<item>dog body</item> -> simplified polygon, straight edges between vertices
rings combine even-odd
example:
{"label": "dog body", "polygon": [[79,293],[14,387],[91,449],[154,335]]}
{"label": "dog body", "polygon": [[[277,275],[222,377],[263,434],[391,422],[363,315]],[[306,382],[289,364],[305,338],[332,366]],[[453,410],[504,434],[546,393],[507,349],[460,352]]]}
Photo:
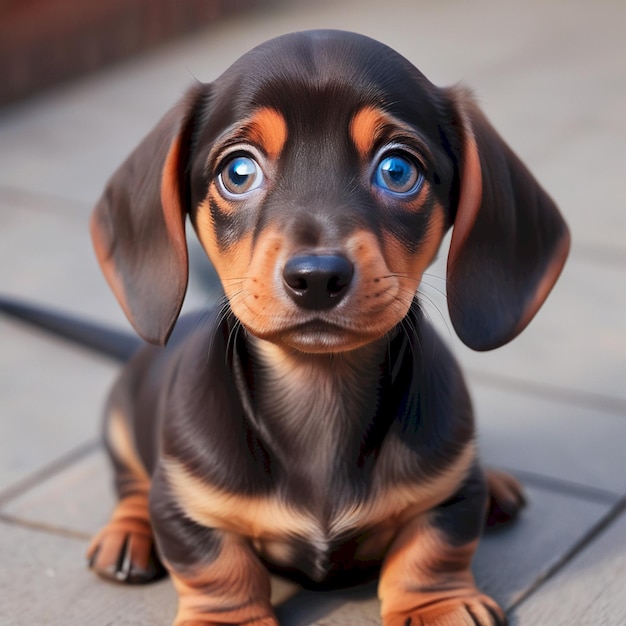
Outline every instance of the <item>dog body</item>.
{"label": "dog body", "polygon": [[[435,88],[407,61],[388,48],[364,37],[331,30],[282,36],[249,52],[211,85],[198,85],[168,114],[113,177],[93,216],[92,235],[104,273],[134,326],[147,341],[164,344],[176,324],[187,283],[186,214],[219,275],[226,295],[224,305],[211,313],[179,321],[166,348],[147,346],[133,358],[116,384],[108,402],[105,438],[115,469],[119,503],[108,526],[94,540],[90,549],[91,567],[105,576],[138,583],[158,577],[163,562],[181,599],[176,624],[276,624],[270,604],[267,567],[321,584],[346,584],[381,568],[379,589],[384,624],[503,624],[506,620],[496,603],[476,590],[469,569],[487,509],[488,484],[477,460],[470,399],[455,361],[424,318],[415,297],[422,274],[434,258],[446,231],[454,224],[448,263],[448,294],[453,325],[463,342],[476,349],[490,349],[509,341],[525,327],[548,294],[564,263],[570,238],[557,209],[462,91]],[[520,497],[515,482],[488,479],[505,501]]]}
{"label": "dog body", "polygon": [[[302,573],[315,582],[326,580],[332,572],[352,580],[351,572],[340,569],[347,564],[365,567],[379,562],[402,519],[418,516],[455,494],[469,474],[482,487],[479,473],[470,472],[475,461],[471,408],[459,370],[437,337],[426,325],[418,346],[414,336],[398,331],[398,336],[330,359],[327,354],[305,359],[297,354],[276,356],[274,346],[256,346],[254,340],[232,339],[230,325],[215,312],[207,319],[182,321],[196,326],[189,334],[175,332],[168,349],[147,348],[130,363],[112,394],[106,440],[113,457],[126,467],[141,467],[173,497],[173,501],[155,500],[154,507],[177,507],[200,525],[240,535],[255,543],[260,554],[275,566]],[[426,369],[423,352],[437,355],[437,366]],[[484,506],[478,501],[474,525],[481,526]],[[127,493],[126,474],[118,473],[120,493]],[[422,329],[422,322],[415,313],[414,327]]]}

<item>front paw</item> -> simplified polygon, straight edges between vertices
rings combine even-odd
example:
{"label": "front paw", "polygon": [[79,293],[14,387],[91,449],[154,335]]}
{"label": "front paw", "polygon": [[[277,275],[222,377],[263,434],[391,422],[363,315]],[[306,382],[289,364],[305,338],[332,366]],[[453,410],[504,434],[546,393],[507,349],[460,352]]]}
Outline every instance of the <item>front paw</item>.
{"label": "front paw", "polygon": [[502,609],[489,597],[481,594],[477,594],[469,597],[437,600],[425,604],[411,611],[399,613],[392,613],[383,617],[383,626],[506,626],[508,622]]}
{"label": "front paw", "polygon": [[114,581],[135,584],[147,583],[159,579],[165,575],[165,571],[156,552],[152,531],[148,523],[144,523],[140,520],[133,520],[132,525],[126,520],[110,522],[92,541],[87,554],[89,567],[101,576]]}
{"label": "front paw", "polygon": [[119,582],[138,584],[150,582],[165,576],[165,570],[157,554],[154,536],[149,517],[147,495],[142,492],[126,497],[119,501],[108,523],[93,539],[87,553],[89,567],[102,577]]}

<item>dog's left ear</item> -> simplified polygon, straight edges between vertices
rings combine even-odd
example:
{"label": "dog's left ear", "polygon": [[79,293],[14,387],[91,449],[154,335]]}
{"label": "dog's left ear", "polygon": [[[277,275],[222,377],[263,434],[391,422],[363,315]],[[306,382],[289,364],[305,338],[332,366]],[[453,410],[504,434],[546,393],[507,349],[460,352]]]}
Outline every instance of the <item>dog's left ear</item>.
{"label": "dog's left ear", "polygon": [[517,157],[494,130],[467,93],[450,89],[449,94],[456,117],[458,140],[459,197],[448,258],[447,276],[448,304],[452,322],[458,335],[465,344],[476,350],[489,350],[500,346],[511,340],[525,328],[544,301],[559,276],[569,250],[569,232],[555,204]]}
{"label": "dog's left ear", "polygon": [[187,184],[189,153],[195,120],[207,94],[209,85],[197,84],[170,110],[113,175],[92,214],[91,233],[96,255],[107,280],[128,318],[140,335],[149,342],[164,345],[169,336],[181,309],[188,282],[188,256],[185,235],[185,221],[189,201]]}

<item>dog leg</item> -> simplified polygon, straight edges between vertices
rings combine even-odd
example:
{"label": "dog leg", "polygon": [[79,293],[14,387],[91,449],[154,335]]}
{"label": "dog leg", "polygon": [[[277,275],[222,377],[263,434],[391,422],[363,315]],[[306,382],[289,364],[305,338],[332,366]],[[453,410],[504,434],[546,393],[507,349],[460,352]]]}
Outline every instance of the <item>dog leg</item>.
{"label": "dog leg", "polygon": [[412,519],[400,529],[383,564],[379,588],[384,626],[443,626],[466,624],[470,626],[504,626],[507,622],[504,613],[494,600],[483,594],[476,588],[470,568],[472,559],[482,527],[487,499],[487,487],[480,468],[476,468],[456,496],[431,512]]}
{"label": "dog leg", "polygon": [[157,470],[152,486],[150,498],[150,510],[158,546],[164,564],[170,574],[179,598],[179,604],[174,626],[218,626],[247,624],[245,626],[278,626],[270,600],[271,591],[269,574],[246,539],[236,534],[206,527],[195,523],[185,514],[180,502],[173,500],[168,492],[167,482]]}
{"label": "dog leg", "polygon": [[93,538],[87,553],[90,568],[103,577],[124,583],[145,583],[163,577],[165,571],[157,555],[148,510],[148,496],[150,485],[150,480],[137,455],[129,435],[128,423],[125,416],[121,411],[113,409],[107,411],[105,440],[115,471],[115,484],[119,500],[108,524]]}

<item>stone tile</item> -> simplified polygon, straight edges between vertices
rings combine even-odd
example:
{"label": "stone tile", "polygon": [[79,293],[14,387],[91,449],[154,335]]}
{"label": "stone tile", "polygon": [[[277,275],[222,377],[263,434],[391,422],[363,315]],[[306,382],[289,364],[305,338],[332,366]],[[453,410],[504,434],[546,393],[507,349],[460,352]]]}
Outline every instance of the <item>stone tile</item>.
{"label": "stone tile", "polygon": [[2,565],[0,569],[0,622],[5,626],[20,626],[24,624],[46,624],[52,626],[78,624],[138,626],[146,624],[168,624],[173,620],[176,604],[175,593],[168,580],[151,585],[132,588],[105,582],[87,571],[84,556],[88,542],[31,530],[1,523],[0,548],[2,552]]}
{"label": "stone tile", "polygon": [[[0,522],[0,551],[3,555],[0,570],[0,623],[4,626],[21,626],[25,624],[45,624],[49,626],[65,626],[69,624],[90,624],[94,626],[143,626],[147,624],[171,624],[176,611],[176,595],[169,579],[145,586],[124,586],[104,581],[87,570],[84,555],[88,545],[86,541],[50,534]],[[273,602],[279,603],[294,593],[294,587],[279,580],[273,580]]]}
{"label": "stone tile", "polygon": [[[3,296],[9,294],[27,299],[32,302],[48,304],[60,309],[101,319],[121,327],[130,328],[98,268],[92,248],[88,228],[88,211],[80,205],[74,205],[64,211],[60,203],[36,196],[19,197],[15,195],[11,198],[0,197],[0,283]],[[52,205],[51,210],[46,210],[47,201]]]}
{"label": "stone tile", "polygon": [[166,62],[162,54],[144,56],[135,66],[131,63],[57,90],[31,102],[7,109],[0,123],[0,144],[5,148],[0,150],[0,183],[5,187],[27,189],[42,194],[94,204],[109,177],[141,139],[180,96],[194,78],[178,63],[175,75],[168,75]]}
{"label": "stone tile", "polygon": [[293,596],[277,607],[277,615],[281,626],[306,626],[310,624],[323,625],[366,624],[377,625],[381,624],[380,615],[380,604],[377,598],[377,586],[375,582],[360,587],[338,591],[319,592],[304,590]]}
{"label": "stone tile", "polygon": [[590,500],[526,484],[528,504],[516,522],[486,532],[477,552],[473,568],[478,585],[502,604],[507,610],[526,593],[553,568],[601,521],[611,508],[609,503]]}
{"label": "stone tile", "polygon": [[[0,622],[5,626],[20,626],[27,623],[61,626],[88,623],[94,626],[138,626],[148,624],[171,624],[176,611],[177,599],[172,583],[167,579],[146,586],[124,586],[104,581],[88,571],[84,556],[88,543],[83,541],[0,522],[0,548],[3,558],[0,574],[0,582],[3,592],[0,596]],[[286,581],[272,578],[272,601],[276,604],[283,602],[297,591],[296,587]]]}
{"label": "stone tile", "polygon": [[423,301],[426,313],[452,348],[469,373],[473,370],[571,390],[573,399],[580,392],[592,396],[587,400],[592,404],[594,394],[606,397],[615,409],[626,415],[626,390],[623,381],[626,370],[626,290],[617,287],[623,283],[624,269],[618,265],[592,264],[572,254],[559,281],[543,306],[529,326],[510,344],[491,352],[479,353],[467,349],[456,336],[450,321],[444,296],[446,252],[445,246],[438,260],[429,270],[422,283]]}
{"label": "stone tile", "polygon": [[[622,208],[626,199],[626,192],[622,183],[622,171],[620,164],[626,162],[626,129],[617,122],[616,109],[622,111],[626,105],[626,81],[622,83],[622,93],[607,96],[603,104],[590,111],[582,111],[562,128],[562,133],[537,161],[536,173],[559,205],[570,226],[575,247],[593,245],[601,248],[615,249],[626,255],[623,234],[626,230],[626,217]],[[583,92],[595,93],[594,87],[590,86],[579,86]]]}
{"label": "stone tile", "polygon": [[[3,193],[0,189],[0,293],[26,299],[30,302],[53,307],[58,310],[133,332],[121,309],[109,288],[98,266],[92,246],[88,228],[88,219],[91,207],[75,201],[66,206],[62,200],[24,193]],[[214,301],[215,295],[199,288],[203,274],[212,275],[213,269],[195,241],[191,245],[194,262],[191,269],[190,284],[184,310],[206,307]]]}
{"label": "stone tile", "polygon": [[118,369],[108,362],[44,336],[36,336],[21,325],[0,317],[0,410],[2,417],[0,421],[0,492],[71,451],[98,437],[100,417],[105,395]]}
{"label": "stone tile", "polygon": [[[105,396],[120,367],[0,314],[0,373],[0,414],[0,490],[99,434],[99,420]],[[87,213],[79,202],[65,206],[62,201],[23,193],[0,193],[0,296],[6,295],[133,332],[101,274],[92,251],[87,226]],[[205,259],[193,263],[190,290],[184,310],[212,305],[215,296],[195,286],[209,264]],[[193,259],[199,259],[201,254],[193,247]]]}
{"label": "stone tile", "polygon": [[474,384],[472,389],[482,456],[485,463],[548,477],[585,487],[620,494],[626,491],[626,458],[623,453],[626,439],[626,417],[538,398],[509,391],[502,391],[490,385]]}
{"label": "stone tile", "polygon": [[517,608],[512,614],[511,626],[533,626],[537,625],[566,626],[573,624],[584,626],[620,626],[626,622],[626,597],[624,593],[624,581],[626,577],[626,516],[623,515],[611,525],[573,559],[560,571]]}
{"label": "stone tile", "polygon": [[[169,580],[146,586],[127,587],[102,581],[87,570],[84,555],[91,535],[107,522],[115,501],[110,483],[111,473],[103,451],[99,450],[72,465],[49,480],[42,482],[21,496],[9,501],[0,511],[0,551],[3,556],[0,568],[0,584],[10,599],[7,604],[0,599],[0,623],[7,626],[28,623],[44,623],[53,625],[89,623],[95,625],[117,624],[127,626],[150,623],[169,624],[176,610],[176,595]],[[274,603],[284,602],[297,591],[297,587],[288,581],[272,579],[272,595]],[[37,588],[40,598],[21,612],[21,598],[27,590]],[[18,571],[18,577],[9,579],[7,573],[12,567]],[[14,615],[16,621],[4,621],[5,616]],[[72,609],[66,618],[63,610],[71,605]],[[5,551],[5,542],[14,548]],[[10,525],[1,520],[12,520]]]}
{"label": "stone tile", "polygon": [[52,478],[35,485],[23,494],[6,502],[0,509],[0,513],[20,522],[58,530],[74,535],[89,538],[107,523],[116,501],[113,486],[113,474],[104,450],[100,448],[90,454],[75,462]]}

